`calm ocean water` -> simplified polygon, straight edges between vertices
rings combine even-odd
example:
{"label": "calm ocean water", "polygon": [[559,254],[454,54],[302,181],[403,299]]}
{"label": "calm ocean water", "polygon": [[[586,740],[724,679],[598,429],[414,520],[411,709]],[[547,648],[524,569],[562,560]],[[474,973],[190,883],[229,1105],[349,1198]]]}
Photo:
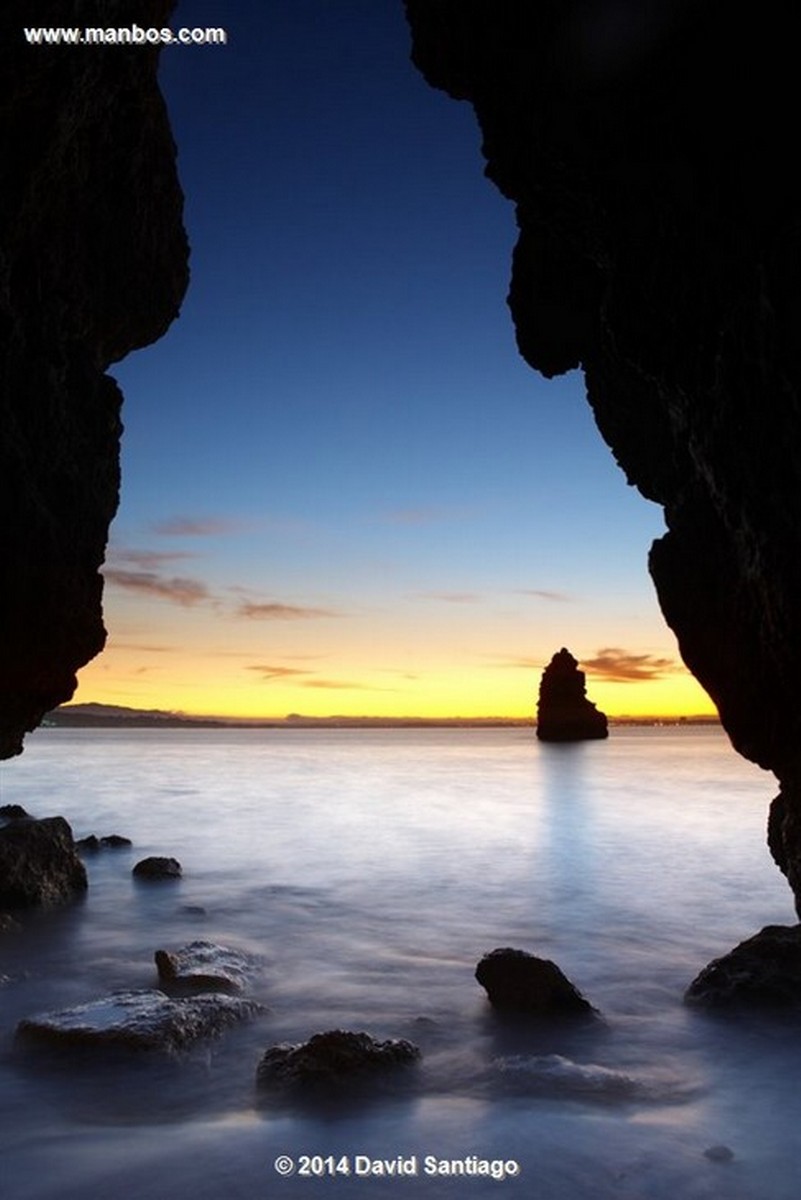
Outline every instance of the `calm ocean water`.
{"label": "calm ocean water", "polygon": [[[682,991],[703,965],[767,923],[795,923],[790,893],[766,852],[764,827],[774,779],[738,758],[717,729],[616,728],[608,742],[562,747],[538,745],[531,730],[39,731],[21,759],[2,766],[2,800],[41,816],[63,813],[77,835],[120,833],[133,839],[134,849],[87,859],[91,886],[85,903],[37,918],[0,944],[0,1112],[2,1200],[185,1200],[397,1196],[524,1200],[631,1198],[796,1200],[801,1184],[801,1039],[798,1028],[767,1019],[713,1019],[683,1006]],[[252,991],[270,1007],[269,1016],[179,1057],[35,1054],[13,1041],[20,1017],[94,998],[112,989],[155,985],[153,952],[200,937],[256,953],[264,962]],[[258,1106],[252,1080],[264,1048],[336,1026],[414,1039],[425,1054],[411,1089],[333,1111]],[[507,944],[554,959],[604,1016],[595,1029],[545,1032],[496,1020],[472,974],[482,953]],[[272,1164],[279,1155],[417,1160],[417,1176],[280,1177]],[[425,1155],[448,1160],[516,1160],[521,1174],[502,1180],[424,1174]],[[148,853],[174,855],[184,866],[182,882],[147,888],[133,883],[129,868]],[[704,1152],[723,1144],[734,1156],[724,1162]]]}

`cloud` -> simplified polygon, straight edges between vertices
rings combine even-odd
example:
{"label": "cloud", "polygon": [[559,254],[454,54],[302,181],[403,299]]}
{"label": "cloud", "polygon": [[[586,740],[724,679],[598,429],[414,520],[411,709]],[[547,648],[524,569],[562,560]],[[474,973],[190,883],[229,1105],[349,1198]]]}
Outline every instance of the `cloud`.
{"label": "cloud", "polygon": [[542,660],[530,658],[523,657],[500,663],[498,665],[504,668],[535,670],[541,670],[545,664]]}
{"label": "cloud", "polygon": [[481,600],[481,596],[477,593],[463,592],[427,592],[418,594],[419,598],[432,600],[441,602],[459,604],[470,604],[477,603]]}
{"label": "cloud", "polygon": [[238,610],[239,614],[249,619],[281,621],[333,618],[342,615],[332,610],[328,609],[294,605],[273,602],[267,603],[252,603],[248,602],[241,605]]}
{"label": "cloud", "polygon": [[252,671],[259,672],[264,682],[270,682],[282,680],[292,677],[311,674],[307,670],[276,665],[259,664],[249,666],[245,669]]}
{"label": "cloud", "polygon": [[241,523],[230,519],[218,517],[195,517],[177,516],[152,524],[151,530],[159,536],[196,537],[218,536],[240,531]]}
{"label": "cloud", "polygon": [[649,682],[681,670],[681,666],[673,659],[655,657],[647,654],[635,655],[619,648],[602,648],[597,651],[594,658],[581,660],[581,667],[596,678],[608,682],[625,683]]}
{"label": "cloud", "polygon": [[110,558],[112,562],[130,564],[145,569],[153,569],[170,562],[196,558],[199,556],[194,553],[185,551],[159,551],[113,548],[110,553]]}
{"label": "cloud", "polygon": [[557,603],[569,603],[572,599],[568,594],[558,591],[543,589],[518,589],[515,594],[527,596]]}
{"label": "cloud", "polygon": [[302,682],[301,686],[311,688],[338,690],[355,690],[373,692],[390,692],[395,689],[381,688],[377,688],[373,686],[350,681],[327,679],[313,679]]}
{"label": "cloud", "polygon": [[172,653],[178,648],[174,646],[145,644],[131,642],[119,641],[111,637],[107,644],[107,650],[132,650],[137,652],[156,653]]}
{"label": "cloud", "polygon": [[196,580],[183,578],[166,578],[153,571],[130,571],[106,568],[103,574],[107,582],[122,589],[167,600],[186,607],[211,599],[206,584]]}

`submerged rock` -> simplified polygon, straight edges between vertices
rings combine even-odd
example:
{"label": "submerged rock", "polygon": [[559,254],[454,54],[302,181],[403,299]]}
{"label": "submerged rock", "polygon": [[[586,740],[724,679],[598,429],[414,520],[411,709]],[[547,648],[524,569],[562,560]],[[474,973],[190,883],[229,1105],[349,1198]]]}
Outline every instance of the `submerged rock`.
{"label": "submerged rock", "polygon": [[240,951],[203,940],[197,940],[172,952],[160,949],[154,953],[160,981],[166,988],[235,993],[243,990],[247,982],[249,969],[253,968],[253,960]]}
{"label": "submerged rock", "polygon": [[138,880],[161,880],[182,878],[182,869],[180,863],[172,857],[151,856],[139,861],[132,869],[132,873]]}
{"label": "submerged rock", "polygon": [[716,1008],[777,1007],[784,1008],[801,1008],[801,925],[789,926],[768,926],[704,968],[686,990],[685,999],[688,1003]]}
{"label": "submerged rock", "polygon": [[0,830],[0,908],[11,910],[36,906],[54,906],[73,901],[87,889],[86,871],[77,854],[70,826],[62,816],[39,819],[27,818],[10,819]]}
{"label": "submerged rock", "polygon": [[537,736],[540,740],[561,742],[600,739],[608,736],[607,717],[586,697],[585,674],[578,669],[578,661],[563,647],[553,657],[543,673],[540,685],[537,715]]}
{"label": "submerged rock", "polygon": [[405,1039],[376,1040],[366,1033],[334,1030],[314,1035],[305,1043],[275,1045],[266,1051],[257,1068],[257,1084],[262,1087],[279,1084],[303,1084],[328,1083],[411,1064],[420,1058],[419,1048]]}
{"label": "submerged rock", "polygon": [[539,958],[525,951],[511,948],[497,948],[483,957],[476,968],[475,978],[487,992],[489,1001],[495,1008],[548,1016],[591,1015],[596,1011],[553,962]]}
{"label": "submerged rock", "polygon": [[91,853],[96,853],[104,849],[128,848],[132,846],[131,840],[119,835],[108,835],[98,838],[96,835],[92,834],[78,840],[76,844],[78,850]]}
{"label": "submerged rock", "polygon": [[21,1021],[16,1029],[20,1036],[64,1044],[109,1044],[146,1049],[173,1049],[182,1047],[200,1038],[216,1036],[235,1024],[255,1017],[266,1010],[253,1000],[217,995],[206,995],[182,999],[173,999],[155,989],[115,992],[94,1001],[67,1009],[41,1014]]}

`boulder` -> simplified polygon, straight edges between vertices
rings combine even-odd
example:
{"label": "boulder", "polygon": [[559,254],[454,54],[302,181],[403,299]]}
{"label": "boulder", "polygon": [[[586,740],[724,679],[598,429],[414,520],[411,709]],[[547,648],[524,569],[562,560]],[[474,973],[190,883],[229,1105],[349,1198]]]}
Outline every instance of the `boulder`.
{"label": "boulder", "polygon": [[157,950],[154,956],[161,984],[168,990],[212,991],[217,992],[237,993],[243,990],[247,982],[249,972],[253,970],[253,959],[242,952],[204,940],[197,940],[172,952],[162,949]]}
{"label": "boulder", "polygon": [[108,835],[98,838],[94,833],[78,840],[76,844],[78,850],[94,854],[104,849],[130,848],[132,844],[130,839],[117,835]]}
{"label": "boulder", "polygon": [[368,1033],[333,1030],[314,1035],[306,1043],[274,1045],[266,1051],[257,1067],[257,1085],[262,1086],[289,1084],[324,1084],[411,1064],[419,1059],[420,1051],[414,1044],[404,1039],[375,1040]]}
{"label": "boulder", "polygon": [[565,647],[552,657],[541,678],[537,716],[537,737],[542,741],[565,742],[606,738],[608,734],[607,717],[586,697],[585,674],[578,669],[578,662]]}
{"label": "boulder", "polygon": [[565,1016],[588,1015],[596,1011],[552,961],[539,958],[525,951],[511,948],[497,948],[483,957],[476,968],[475,977],[487,993],[490,1004],[499,1009],[548,1016]]}
{"label": "boulder", "polygon": [[70,826],[63,817],[56,816],[39,820],[29,818],[9,820],[0,830],[0,909],[12,910],[37,906],[49,907],[69,902],[83,894],[87,887],[86,871],[77,854]]}
{"label": "boulder", "polygon": [[21,806],[17,804],[7,804],[0,806],[0,819],[8,820],[31,819],[31,815]]}
{"label": "boulder", "polygon": [[151,856],[139,861],[132,869],[133,876],[140,880],[156,881],[182,878],[182,869],[180,863],[172,857]]}
{"label": "boulder", "polygon": [[235,1024],[255,1017],[266,1010],[254,1000],[217,995],[206,995],[182,999],[173,999],[156,989],[115,992],[85,1004],[24,1019],[17,1027],[17,1034],[22,1037],[64,1044],[116,1045],[139,1049],[178,1049],[200,1038],[216,1036]]}
{"label": "boulder", "polygon": [[801,925],[790,926],[768,926],[704,968],[688,987],[685,996],[687,1003],[717,1009],[732,1008],[801,1008]]}

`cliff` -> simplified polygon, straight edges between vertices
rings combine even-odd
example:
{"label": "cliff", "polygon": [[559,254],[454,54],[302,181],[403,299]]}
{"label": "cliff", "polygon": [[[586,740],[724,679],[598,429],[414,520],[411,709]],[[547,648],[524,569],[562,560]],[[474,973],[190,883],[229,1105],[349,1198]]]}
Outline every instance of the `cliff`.
{"label": "cliff", "polygon": [[565,647],[553,655],[543,672],[540,683],[537,716],[537,737],[542,741],[567,742],[607,738],[608,734],[608,724],[606,716],[586,697],[586,678],[584,673],[578,669],[578,662]]}
{"label": "cliff", "polygon": [[786,137],[786,117],[794,110],[797,49],[788,6],[770,1],[756,10],[715,2],[622,0],[406,0],[415,61],[429,83],[473,104],[482,131],[487,174],[515,204],[520,234],[514,254],[509,301],[522,356],[547,377],[581,366],[598,427],[630,482],[664,509],[667,532],[651,549],[649,565],[663,613],[677,636],[683,659],[715,701],[736,750],[779,776],[780,792],[772,807],[768,842],[801,907],[801,707],[796,700],[801,672],[801,459],[801,355],[796,334],[801,313],[801,234],[792,148]]}
{"label": "cliff", "polygon": [[121,393],[105,369],[134,349],[160,338],[176,315],[188,281],[188,249],[182,223],[182,196],[176,175],[175,149],[156,79],[157,53],[152,47],[28,46],[22,31],[26,24],[69,26],[164,26],[174,6],[167,0],[64,0],[32,6],[24,0],[5,0],[0,17],[0,414],[3,432],[0,453],[0,557],[4,579],[0,605],[0,758],[20,752],[24,732],[35,727],[44,713],[72,697],[76,670],[100,651],[104,643],[100,576],[109,525],[118,503]]}

